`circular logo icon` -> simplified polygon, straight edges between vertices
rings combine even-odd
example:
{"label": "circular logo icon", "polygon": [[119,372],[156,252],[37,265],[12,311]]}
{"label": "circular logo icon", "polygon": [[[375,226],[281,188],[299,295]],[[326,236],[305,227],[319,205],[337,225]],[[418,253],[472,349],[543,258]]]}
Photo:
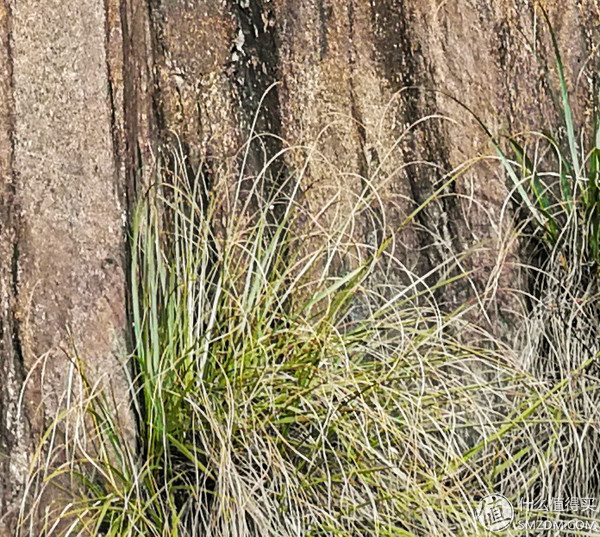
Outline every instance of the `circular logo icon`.
{"label": "circular logo icon", "polygon": [[491,531],[500,531],[506,529],[512,522],[514,518],[514,510],[510,501],[504,496],[500,494],[491,494],[484,497],[480,502],[477,509],[476,515],[479,522],[483,527]]}

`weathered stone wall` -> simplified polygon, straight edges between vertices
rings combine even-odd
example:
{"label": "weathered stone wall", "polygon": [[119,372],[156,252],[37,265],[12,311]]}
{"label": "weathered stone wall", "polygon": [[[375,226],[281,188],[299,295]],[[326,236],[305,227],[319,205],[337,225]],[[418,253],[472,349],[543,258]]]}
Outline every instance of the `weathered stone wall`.
{"label": "weathered stone wall", "polygon": [[[321,158],[312,160],[302,187],[306,204],[316,215],[340,184],[344,189],[333,210],[321,215],[326,226],[350,213],[355,200],[371,183],[381,185],[383,206],[356,220],[366,243],[380,240],[383,224],[393,227],[436,189],[444,172],[489,150],[488,140],[473,118],[458,103],[431,88],[450,94],[472,109],[496,133],[559,123],[550,96],[554,60],[542,19],[534,17],[530,0],[59,0],[0,0],[0,537],[13,535],[16,511],[33,440],[59,407],[70,364],[66,357],[73,347],[93,371],[113,373],[126,348],[127,219],[158,147],[177,133],[193,160],[232,157],[246,137],[260,99],[273,83],[257,125],[299,147],[317,143]],[[499,221],[507,187],[497,164],[482,161],[451,188],[457,196],[442,198],[419,216],[418,225],[402,235],[397,254],[407,268],[422,273],[463,249],[487,241],[488,247],[465,268],[477,268],[471,284],[459,286],[444,298],[451,306],[488,287],[490,268],[498,258],[516,256],[516,247],[498,242],[510,220]],[[544,1],[553,22],[576,101],[577,121],[582,121],[597,78],[600,10],[597,0]],[[508,263],[489,290],[488,314],[492,331],[513,318],[500,312],[518,306],[504,288],[512,286],[517,274]],[[31,374],[20,413],[16,404],[26,376]],[[259,150],[252,152],[249,167],[259,169],[263,158]],[[272,139],[266,150],[274,154],[283,144]],[[125,395],[122,379],[112,379],[118,391]],[[407,132],[407,127],[429,115],[433,116]]]}
{"label": "weathered stone wall", "polygon": [[[4,23],[3,42],[2,102],[0,130],[3,143],[0,176],[2,191],[2,315],[0,319],[3,334],[0,451],[2,466],[0,497],[0,535],[13,535],[15,511],[38,435],[64,405],[67,387],[74,375],[70,358],[76,354],[85,362],[88,376],[94,383],[103,376],[110,377],[118,399],[126,402],[125,382],[119,364],[125,354],[125,308],[123,223],[126,216],[114,157],[105,47],[105,15],[103,3],[72,0],[40,3],[28,0],[17,0],[0,6]],[[23,406],[17,414],[17,401],[23,388]],[[25,375],[31,376],[24,387]]]}
{"label": "weathered stone wall", "polygon": [[[221,157],[236,150],[247,132],[263,92],[277,81],[265,100],[257,128],[281,136],[290,146],[309,147],[317,140],[320,157],[313,160],[304,179],[305,203],[316,215],[337,192],[339,199],[321,218],[331,227],[352,213],[351,206],[371,183],[383,193],[383,206],[357,216],[358,233],[368,244],[384,235],[383,213],[390,228],[399,222],[439,186],[441,177],[461,163],[490,152],[489,140],[475,119],[447,93],[472,110],[496,134],[560,124],[551,90],[556,91],[555,60],[543,19],[531,0],[484,1],[480,0],[424,1],[388,0],[307,0],[172,2],[150,1],[149,19],[156,80],[153,104],[159,130],[167,140],[169,129],[179,134],[193,157]],[[486,293],[492,330],[506,331],[500,311],[517,307],[508,294],[495,291],[512,285],[519,275],[508,269],[499,272],[490,285],[490,269],[500,257],[510,261],[516,246],[498,242],[512,222],[500,214],[509,190],[495,162],[482,162],[449,188],[453,194],[433,203],[417,217],[417,225],[402,235],[398,254],[407,269],[423,273],[476,244],[487,243],[474,260],[465,261],[464,269],[477,268],[471,281],[459,284],[442,298],[451,307],[465,301],[475,290]],[[590,101],[596,76],[599,8],[597,2],[548,2],[543,3],[551,16],[580,115]],[[264,160],[259,150],[249,165],[259,170]],[[281,148],[275,143],[269,150],[273,154]]]}

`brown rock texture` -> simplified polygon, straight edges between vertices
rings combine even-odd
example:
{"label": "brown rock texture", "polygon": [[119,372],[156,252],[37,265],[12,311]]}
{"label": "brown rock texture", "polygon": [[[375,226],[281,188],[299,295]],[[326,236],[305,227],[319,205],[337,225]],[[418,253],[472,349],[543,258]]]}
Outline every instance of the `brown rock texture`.
{"label": "brown rock texture", "polygon": [[[33,451],[40,433],[64,406],[74,367],[70,358],[77,355],[85,362],[88,376],[96,381],[103,376],[110,380],[126,411],[127,397],[121,363],[125,352],[125,299],[123,261],[123,226],[126,211],[120,196],[111,129],[111,109],[108,95],[104,4],[96,2],[76,1],[48,1],[41,10],[38,2],[18,0],[3,6],[8,56],[6,78],[2,114],[7,141],[3,145],[2,172],[3,202],[3,260],[2,268],[3,340],[2,448],[1,535],[13,535],[15,512]],[[22,389],[24,406],[14,412]]]}
{"label": "brown rock texture", "polygon": [[[47,0],[0,0],[0,537],[13,535],[26,471],[38,435],[64,402],[73,349],[95,375],[107,374],[125,405],[128,394],[119,366],[127,352],[127,316],[128,224],[137,194],[149,183],[153,159],[164,143],[178,139],[192,162],[233,159],[247,136],[262,98],[256,129],[276,135],[250,151],[248,173],[257,173],[265,160],[285,147],[298,148],[281,161],[268,179],[275,183],[288,175],[310,145],[318,151],[300,185],[305,206],[331,227],[353,214],[354,202],[375,184],[383,198],[355,216],[358,234],[367,245],[376,243],[440,186],[443,176],[458,165],[491,152],[488,138],[464,106],[472,110],[496,134],[560,124],[550,93],[555,84],[554,57],[542,19],[530,0]],[[509,216],[501,217],[509,187],[496,162],[481,160],[417,217],[416,223],[402,235],[395,254],[407,270],[422,274],[472,246],[486,244],[477,257],[464,261],[464,269],[476,269],[470,281],[456,286],[441,298],[451,308],[479,293],[491,331],[505,332],[518,304],[506,290],[520,277],[509,261],[518,255],[517,246],[500,241],[512,224]],[[561,49],[579,124],[598,84],[600,9],[597,0],[545,0]],[[492,275],[497,259],[506,259],[506,268]],[[336,202],[321,214],[323,207],[337,194]]]}

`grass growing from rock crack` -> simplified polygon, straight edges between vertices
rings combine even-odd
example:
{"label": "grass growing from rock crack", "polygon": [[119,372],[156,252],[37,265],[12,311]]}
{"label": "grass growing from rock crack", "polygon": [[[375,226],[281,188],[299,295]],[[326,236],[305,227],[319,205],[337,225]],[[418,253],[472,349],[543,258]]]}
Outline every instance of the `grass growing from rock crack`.
{"label": "grass growing from rock crack", "polygon": [[530,272],[532,280],[528,323],[523,326],[523,362],[536,377],[546,380],[549,386],[569,388],[554,415],[571,426],[562,428],[552,421],[540,426],[552,438],[559,429],[562,433],[553,444],[549,444],[545,458],[553,469],[544,469],[530,489],[547,496],[598,497],[600,493],[600,473],[596,463],[600,451],[599,373],[597,360],[600,349],[600,292],[598,277],[600,273],[600,200],[598,186],[600,167],[600,126],[596,101],[591,110],[589,130],[577,127],[571,107],[566,76],[557,41],[546,12],[539,8],[547,24],[556,62],[558,105],[563,121],[562,132],[523,133],[508,139],[513,159],[507,158],[496,144],[504,168],[519,192],[531,223],[527,226],[532,254]]}
{"label": "grass growing from rock crack", "polygon": [[[344,223],[328,228],[310,216],[298,192],[305,167],[277,190],[265,195],[262,177],[232,179],[226,172],[216,173],[210,185],[200,169],[195,173],[177,150],[165,164],[157,164],[156,181],[138,207],[133,224],[131,277],[134,342],[131,387],[138,420],[137,441],[130,440],[117,420],[107,394],[87,378],[82,359],[73,358],[81,383],[82,400],[56,419],[44,437],[29,480],[31,496],[24,502],[20,535],[48,535],[214,537],[486,535],[476,518],[477,501],[490,492],[501,492],[514,502],[567,494],[591,495],[598,483],[592,465],[597,449],[596,377],[592,369],[598,351],[590,338],[579,333],[596,326],[596,299],[581,287],[575,267],[564,280],[547,265],[536,269],[543,277],[523,326],[522,345],[514,350],[468,320],[467,309],[481,307],[475,302],[442,312],[420,274],[412,275],[413,285],[403,285],[385,275],[408,272],[392,248],[405,229],[387,227],[380,245],[365,244],[354,234],[356,218],[372,207],[376,185],[358,196]],[[35,527],[36,508],[46,506],[44,527]],[[62,490],[55,503],[43,500],[45,491]],[[436,290],[450,284],[440,266]],[[558,242],[549,244],[550,260],[558,257]],[[584,520],[596,513],[569,514]],[[414,213],[403,224],[410,228]]]}

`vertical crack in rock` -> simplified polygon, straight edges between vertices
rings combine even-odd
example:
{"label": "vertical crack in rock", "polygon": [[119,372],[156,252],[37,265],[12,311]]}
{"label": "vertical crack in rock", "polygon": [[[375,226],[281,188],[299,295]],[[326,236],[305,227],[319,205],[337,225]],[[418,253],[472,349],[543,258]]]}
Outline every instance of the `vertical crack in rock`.
{"label": "vertical crack in rock", "polygon": [[[252,174],[259,174],[264,165],[282,149],[281,137],[282,129],[278,86],[270,87],[278,81],[279,58],[279,42],[274,8],[262,0],[231,0],[231,9],[235,13],[238,24],[238,34],[231,53],[231,58],[233,65],[233,84],[237,91],[244,124],[244,135],[248,135],[262,98],[262,106],[257,117],[255,134],[267,134],[252,142],[247,169]],[[285,169],[282,159],[280,158],[269,167],[266,179],[267,192],[281,185],[285,178]]]}
{"label": "vertical crack in rock", "polygon": [[14,144],[14,90],[11,39],[11,14],[9,2],[0,0],[0,65],[4,66],[0,73],[0,360],[0,535],[11,535],[15,534],[19,506],[27,472],[28,456],[31,440],[26,412],[18,408],[19,397],[25,376],[23,364],[20,323],[16,310],[19,288],[19,211],[13,166]]}
{"label": "vertical crack in rock", "polygon": [[[348,24],[350,44],[348,48],[348,62],[350,69],[349,85],[351,116],[354,122],[358,141],[359,151],[357,157],[358,172],[361,179],[362,194],[365,195],[370,187],[369,185],[376,167],[369,166],[369,162],[373,165],[378,159],[376,148],[368,148],[367,141],[367,131],[357,92],[355,78],[356,74],[358,53],[355,41],[355,0],[351,0],[348,5]],[[375,200],[370,208],[369,212],[365,214],[367,235],[375,237],[373,247],[377,247],[382,243],[384,234],[382,209]]]}
{"label": "vertical crack in rock", "polygon": [[11,15],[9,3],[5,0],[0,0],[0,64],[4,67],[0,72],[0,535],[13,535],[16,530],[19,505],[27,472],[28,456],[31,440],[26,411],[18,408],[20,391],[25,379],[21,339],[20,320],[16,312],[16,307],[19,291],[19,210],[13,165],[14,145],[14,93],[11,41]]}
{"label": "vertical crack in rock", "polygon": [[[426,53],[413,29],[418,27],[413,15],[402,0],[370,0],[372,24],[377,53],[380,57],[380,66],[393,91],[403,90],[402,113],[405,128],[436,110],[435,96],[426,90],[435,87],[434,69],[428,64]],[[429,162],[437,164],[436,168],[423,164],[416,164],[408,167],[404,175],[410,186],[415,205],[422,205],[440,186],[440,169],[450,171],[449,152],[445,142],[446,138],[444,130],[437,120],[429,120],[426,124],[414,127],[401,148],[404,163],[417,162]],[[451,195],[454,191],[452,185],[446,194],[431,202],[417,216],[423,255],[422,267],[424,274],[444,263],[456,252],[460,251],[459,238],[460,216],[455,200]],[[444,299],[448,299],[448,289],[443,289]],[[456,298],[450,298],[451,303],[456,302]]]}
{"label": "vertical crack in rock", "polygon": [[326,57],[328,49],[328,27],[332,14],[333,7],[331,4],[331,0],[319,0],[318,4],[319,22],[319,60],[322,61]]}
{"label": "vertical crack in rock", "polygon": [[123,24],[121,18],[121,4],[119,0],[104,0],[105,18],[105,37],[104,41],[110,117],[112,139],[116,194],[122,206],[120,208],[123,218],[123,228],[125,228],[127,217],[126,213],[127,209],[126,190],[125,186],[126,178],[125,159],[126,141],[123,111],[123,87],[124,83],[123,76]]}
{"label": "vertical crack in rock", "polygon": [[149,184],[148,170],[152,163],[153,148],[155,148],[157,119],[155,99],[155,86],[153,74],[154,63],[153,56],[153,42],[150,26],[150,4],[145,0],[125,0],[121,3],[120,18],[122,27],[123,97],[123,121],[125,141],[124,168],[127,174],[126,197],[128,219],[130,223],[138,195]]}
{"label": "vertical crack in rock", "polygon": [[[169,54],[167,45],[165,42],[164,17],[162,4],[160,0],[148,0],[148,14],[150,43],[153,53],[153,57],[167,57]],[[160,138],[164,137],[169,126],[164,104],[163,98],[160,94],[160,88],[156,85],[158,81],[154,80],[152,91],[152,107],[157,130],[157,136]],[[153,61],[153,70],[156,74],[158,70],[158,62]]]}
{"label": "vertical crack in rock", "polygon": [[[107,49],[108,75],[113,96],[112,128],[118,130],[113,135],[113,144],[119,147],[120,172],[120,179],[123,183],[121,196],[124,204],[123,232],[125,240],[123,255],[123,264],[125,271],[125,310],[127,347],[134,348],[132,287],[133,283],[130,277],[132,268],[132,225],[137,203],[151,182],[150,172],[156,139],[157,114],[154,99],[155,84],[153,75],[154,51],[150,25],[151,8],[148,0],[107,0],[107,32],[114,32],[117,24],[118,32],[116,38],[109,33]],[[142,402],[138,400],[138,404],[129,404],[138,434],[143,413]],[[137,378],[137,371],[132,371],[132,378]],[[136,434],[135,441],[139,449],[139,438]],[[135,360],[128,364],[135,369]],[[131,403],[136,394],[130,393]]]}

